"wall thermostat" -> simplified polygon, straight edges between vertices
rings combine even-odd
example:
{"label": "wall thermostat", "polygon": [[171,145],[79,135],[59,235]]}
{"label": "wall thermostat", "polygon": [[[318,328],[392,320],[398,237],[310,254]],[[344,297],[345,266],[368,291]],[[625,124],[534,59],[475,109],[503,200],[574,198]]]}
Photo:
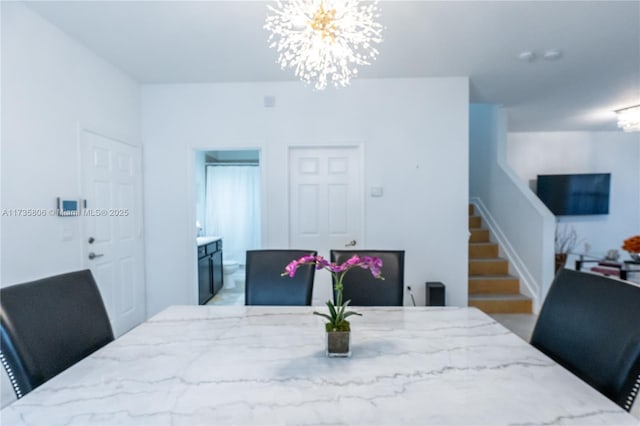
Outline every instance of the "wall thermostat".
{"label": "wall thermostat", "polygon": [[79,204],[80,204],[78,200],[69,200],[58,197],[57,200],[57,208],[58,216],[79,216]]}

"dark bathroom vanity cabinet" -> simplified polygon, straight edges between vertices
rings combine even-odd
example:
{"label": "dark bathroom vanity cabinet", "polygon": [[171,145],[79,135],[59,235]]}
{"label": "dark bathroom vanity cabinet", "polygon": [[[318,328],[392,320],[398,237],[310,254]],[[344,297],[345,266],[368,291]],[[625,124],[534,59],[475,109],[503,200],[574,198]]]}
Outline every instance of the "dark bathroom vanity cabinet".
{"label": "dark bathroom vanity cabinet", "polygon": [[204,238],[204,242],[198,245],[198,300],[200,305],[206,304],[223,286],[222,241],[221,239],[210,241]]}

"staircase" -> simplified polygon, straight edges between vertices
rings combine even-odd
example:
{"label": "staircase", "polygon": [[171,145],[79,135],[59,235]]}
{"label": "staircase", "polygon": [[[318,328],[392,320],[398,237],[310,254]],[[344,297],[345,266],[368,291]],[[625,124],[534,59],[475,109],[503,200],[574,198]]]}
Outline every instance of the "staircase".
{"label": "staircase", "polygon": [[509,261],[499,257],[499,246],[490,241],[490,230],[482,228],[482,218],[474,214],[474,206],[469,204],[469,229],[471,233],[469,241],[469,279],[468,283],[469,295],[468,305],[476,307],[486,313],[532,313],[532,300],[528,297],[521,294],[519,287],[519,279],[509,274]]}

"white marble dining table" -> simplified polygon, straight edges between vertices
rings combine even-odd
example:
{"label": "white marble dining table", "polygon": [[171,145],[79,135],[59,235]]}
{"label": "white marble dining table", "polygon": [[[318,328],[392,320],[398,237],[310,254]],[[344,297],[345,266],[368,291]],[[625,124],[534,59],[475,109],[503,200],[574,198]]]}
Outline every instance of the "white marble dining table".
{"label": "white marble dining table", "polygon": [[359,308],[363,315],[352,320],[352,356],[348,358],[328,358],[325,353],[325,336],[322,318],[312,315],[313,307],[173,306],[158,314],[1,411],[1,425],[445,425],[540,425],[571,424],[638,425],[638,420],[476,308]]}

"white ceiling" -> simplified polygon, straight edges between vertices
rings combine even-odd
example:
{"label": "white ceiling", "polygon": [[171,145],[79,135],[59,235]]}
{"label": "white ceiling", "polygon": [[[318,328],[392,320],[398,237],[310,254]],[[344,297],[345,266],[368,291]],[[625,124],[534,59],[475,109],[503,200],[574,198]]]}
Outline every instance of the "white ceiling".
{"label": "white ceiling", "polygon": [[[360,68],[360,78],[470,76],[471,102],[502,103],[509,111],[509,129],[515,131],[616,130],[614,110],[640,102],[640,1],[519,1],[381,1],[381,19],[386,28],[378,59],[372,66]],[[230,1],[48,1],[27,3],[39,14],[141,83],[239,82],[295,80],[292,71],[282,71],[275,62],[276,52],[268,48],[264,19],[267,13],[266,2]],[[563,57],[555,62],[539,59],[546,49],[562,49]],[[538,59],[530,63],[519,61],[516,56],[525,49],[538,53]]]}

